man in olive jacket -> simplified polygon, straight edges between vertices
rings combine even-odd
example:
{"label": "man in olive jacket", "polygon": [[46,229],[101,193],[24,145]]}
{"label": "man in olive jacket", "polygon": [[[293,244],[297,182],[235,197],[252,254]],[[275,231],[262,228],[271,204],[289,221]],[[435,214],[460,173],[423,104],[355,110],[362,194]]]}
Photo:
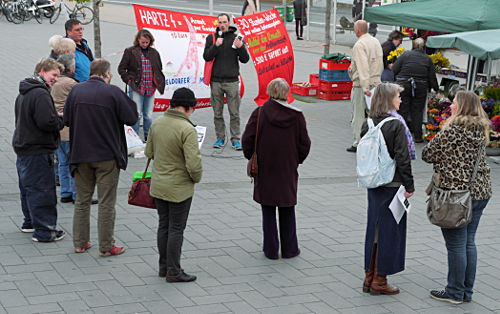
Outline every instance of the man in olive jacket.
{"label": "man in olive jacket", "polygon": [[181,267],[180,262],[183,234],[187,221],[194,191],[194,185],[201,180],[202,172],[202,163],[195,126],[189,119],[197,102],[193,92],[187,88],[179,88],[174,93],[170,102],[171,106],[163,116],[155,120],[151,128],[144,154],[149,158],[154,159],[154,164],[151,181],[150,194],[155,200],[159,218],[159,223],[157,235],[157,240],[159,256],[159,277],[166,277],[166,282],[184,282],[196,280],[196,276],[186,274]]}

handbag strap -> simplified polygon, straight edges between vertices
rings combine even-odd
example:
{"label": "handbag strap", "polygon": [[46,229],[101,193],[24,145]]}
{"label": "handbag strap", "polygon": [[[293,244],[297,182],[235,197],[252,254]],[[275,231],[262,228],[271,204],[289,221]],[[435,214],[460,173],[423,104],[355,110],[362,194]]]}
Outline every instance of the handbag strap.
{"label": "handbag strap", "polygon": [[145,177],[147,172],[151,159],[152,158],[148,158],[145,170],[143,173],[142,178],[143,180]]}
{"label": "handbag strap", "polygon": [[262,105],[258,110],[259,110],[258,114],[256,130],[256,135],[254,143],[254,153],[257,154],[257,142],[259,133],[260,117],[262,109]]}
{"label": "handbag strap", "polygon": [[475,163],[474,169],[470,180],[469,183],[470,185],[474,181],[477,174],[479,164],[482,154],[485,149],[485,145],[484,143],[481,147],[480,151],[478,153]]}

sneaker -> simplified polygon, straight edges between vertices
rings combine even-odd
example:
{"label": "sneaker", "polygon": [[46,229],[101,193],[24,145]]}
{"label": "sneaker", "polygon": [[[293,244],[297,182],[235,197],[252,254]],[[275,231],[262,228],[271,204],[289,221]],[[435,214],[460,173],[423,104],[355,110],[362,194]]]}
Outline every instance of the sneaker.
{"label": "sneaker", "polygon": [[356,153],[357,151],[357,147],[352,146],[346,149],[347,152],[351,152]]}
{"label": "sneaker", "polygon": [[32,241],[37,242],[53,242],[62,240],[65,236],[67,234],[63,231],[61,230],[53,232],[53,235],[50,240],[44,241],[46,240],[41,240],[35,237],[32,237]]}
{"label": "sneaker", "polygon": [[61,203],[69,203],[74,202],[72,196],[68,196],[70,197],[61,197],[60,200]]}
{"label": "sneaker", "polygon": [[86,243],[85,246],[84,246],[80,248],[75,248],[75,253],[83,253],[87,251],[91,246],[92,248],[92,244],[90,241]]}
{"label": "sneaker", "polygon": [[232,148],[238,151],[241,151],[242,149],[242,147],[240,141],[236,140],[232,142]]}
{"label": "sneaker", "polygon": [[109,251],[105,252],[99,252],[99,254],[102,258],[103,257],[118,255],[122,254],[125,252],[125,248],[124,247],[120,247],[113,245],[111,249]]}
{"label": "sneaker", "polygon": [[178,282],[191,282],[196,280],[197,278],[196,276],[187,274],[182,270],[176,275],[170,275],[167,273],[166,277],[166,281],[169,282],[173,283]]}
{"label": "sneaker", "polygon": [[22,233],[33,233],[35,230],[32,225],[23,224],[21,228],[20,229]]}
{"label": "sneaker", "polygon": [[439,290],[441,291],[435,290],[431,290],[430,293],[431,297],[434,299],[441,301],[448,302],[454,304],[461,304],[464,302],[462,301],[456,300],[449,296],[445,290]]}
{"label": "sneaker", "polygon": [[224,140],[222,138],[218,138],[216,142],[214,143],[213,148],[222,148],[224,145]]}

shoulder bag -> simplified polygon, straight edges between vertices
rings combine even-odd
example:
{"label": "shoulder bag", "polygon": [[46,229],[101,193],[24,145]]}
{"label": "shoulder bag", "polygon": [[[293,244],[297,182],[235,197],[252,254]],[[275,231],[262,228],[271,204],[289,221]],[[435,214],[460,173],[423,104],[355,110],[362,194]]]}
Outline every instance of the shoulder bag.
{"label": "shoulder bag", "polygon": [[259,109],[256,128],[256,134],[254,144],[254,151],[251,157],[248,162],[247,167],[247,175],[252,178],[252,182],[253,182],[253,178],[256,178],[258,174],[257,150],[257,143],[259,132],[260,121],[260,117],[262,109],[262,105]]}
{"label": "shoulder bag", "polygon": [[[204,84],[209,85],[210,85],[211,81],[212,70],[213,68],[213,64],[215,60],[215,58],[210,61],[205,61],[204,70],[204,75],[203,80]],[[215,45],[215,34],[212,34],[213,43],[211,44]]]}
{"label": "shoulder bag", "polygon": [[470,191],[472,182],[474,181],[478,170],[479,162],[484,150],[484,144],[480,150],[477,157],[472,175],[469,181],[469,188],[466,190],[445,190],[438,187],[438,183],[433,179],[428,190],[427,209],[427,215],[431,223],[442,228],[451,229],[456,229],[461,228],[468,224],[472,219],[472,200]]}
{"label": "shoulder bag", "polygon": [[150,186],[151,178],[145,178],[151,159],[148,159],[147,163],[146,168],[142,176],[142,178],[134,182],[133,183],[128,195],[128,204],[147,208],[156,209],[156,205],[154,200],[150,193]]}

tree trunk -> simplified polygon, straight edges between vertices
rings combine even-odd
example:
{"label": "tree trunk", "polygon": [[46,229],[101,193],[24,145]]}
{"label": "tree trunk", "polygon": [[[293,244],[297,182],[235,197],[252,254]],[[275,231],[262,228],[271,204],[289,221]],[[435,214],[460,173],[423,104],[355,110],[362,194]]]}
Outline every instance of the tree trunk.
{"label": "tree trunk", "polygon": [[330,49],[330,42],[331,38],[330,33],[331,25],[331,18],[332,0],[326,0],[325,24],[325,32],[324,51],[324,55],[330,54],[329,53]]}
{"label": "tree trunk", "polygon": [[93,20],[94,30],[94,54],[96,58],[101,58],[101,41],[100,20],[100,14],[99,12],[101,0],[93,0],[94,22]]}

